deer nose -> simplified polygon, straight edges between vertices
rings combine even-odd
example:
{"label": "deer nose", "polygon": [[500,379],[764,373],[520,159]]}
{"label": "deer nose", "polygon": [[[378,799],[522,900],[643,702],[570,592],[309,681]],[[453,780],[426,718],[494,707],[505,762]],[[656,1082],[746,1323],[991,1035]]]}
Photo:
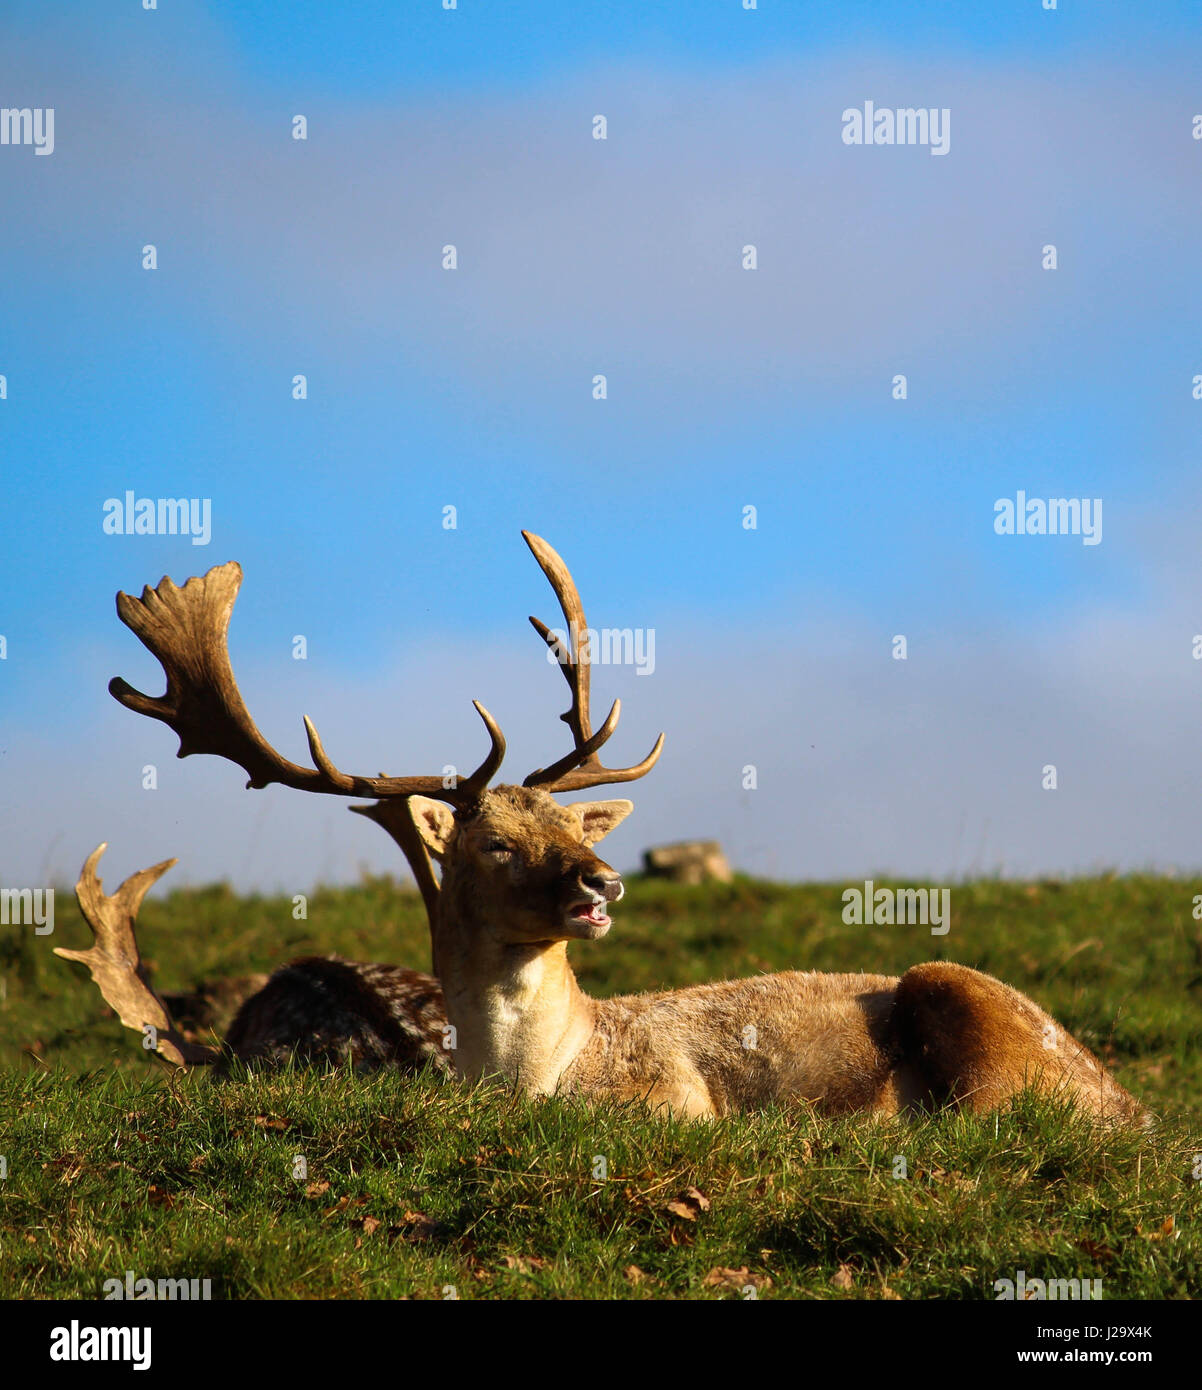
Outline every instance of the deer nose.
{"label": "deer nose", "polygon": [[595,871],[582,875],[581,880],[584,886],[601,895],[609,902],[620,900],[624,893],[624,887],[620,873],[609,869]]}

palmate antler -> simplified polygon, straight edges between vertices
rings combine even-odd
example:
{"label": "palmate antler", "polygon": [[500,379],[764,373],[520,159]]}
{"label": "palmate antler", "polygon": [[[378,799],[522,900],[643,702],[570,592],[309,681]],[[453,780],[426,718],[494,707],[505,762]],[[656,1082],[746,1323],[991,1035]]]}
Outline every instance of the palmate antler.
{"label": "palmate antler", "polygon": [[[85,861],[75,892],[82,912],[93,932],[95,944],[85,951],[53,948],[60,957],[86,964],[105,1001],[116,1011],[123,1025],[154,1039],[157,1053],[177,1067],[215,1062],[220,1055],[217,1049],[187,1041],[174,1026],[166,1007],[147,981],[135,935],[135,920],[146,891],[178,861],[169,859],[129,876],[113,895],[106,895],[96,869],[108,845],[101,843]],[[153,1036],[144,1032],[153,1027]]]}
{"label": "palmate antler", "polygon": [[168,682],[163,697],[147,697],[118,676],[109,682],[110,693],[128,709],[166,722],[180,737],[179,757],[208,752],[233,761],[248,773],[250,789],[277,783],[305,791],[388,800],[419,794],[442,799],[458,807],[475,802],[499,767],[505,752],[504,736],[486,709],[476,701],[475,707],[491,736],[491,751],[467,779],[436,776],[370,777],[342,773],[330,760],[310,719],[303,718],[315,768],[303,768],[280,755],[260,733],[240,696],[230,663],[227,642],[228,626],[242,579],[242,569],[231,561],[187,581],[181,589],[165,576],[155,588],[145,587],[140,600],[121,592],[117,596],[117,615],[161,662]]}
{"label": "palmate antler", "polygon": [[[267,742],[242,701],[228,653],[228,628],[242,579],[241,566],[230,561],[178,586],[167,576],[136,598],[122,592],[116,597],[118,617],[162,663],[167,689],[160,698],[144,695],[118,676],[109,682],[110,693],[127,708],[166,723],[180,737],[179,758],[203,752],[226,758],[246,770],[250,789],[274,783],[322,794],[375,798],[374,804],[350,808],[380,823],[405,853],[423,897],[433,929],[439,887],[427,851],[411,815],[408,798],[416,794],[434,797],[464,811],[476,804],[503,761],[506,742],[495,720],[479,702],[473,702],[490,735],[490,751],[469,777],[357,775],[341,772],[327,755],[311,720],[304,718],[313,769],[289,761]],[[572,706],[562,717],[573,733],[573,750],[550,766],[530,773],[524,785],[556,793],[639,779],[655,765],[663,745],[663,734],[643,762],[625,769],[606,769],[596,754],[616,728],[621,706],[617,700],[599,731],[592,732],[589,707],[591,670],[587,624],[579,594],[564,561],[547,542],[527,531],[522,534],[556,594],[569,629],[566,647],[537,619],[530,620],[558,657],[572,693]]]}
{"label": "palmate antler", "polygon": [[109,691],[123,706],[166,723],[180,737],[179,758],[205,752],[229,759],[248,772],[248,788],[261,788],[272,783],[333,795],[376,797],[374,805],[350,808],[377,821],[403,850],[419,887],[432,931],[438,888],[428,854],[409,812],[408,797],[417,793],[440,798],[458,807],[473,805],[499,767],[505,752],[505,738],[485,707],[474,704],[492,739],[488,755],[469,777],[365,777],[341,773],[330,760],[310,719],[303,719],[315,769],[304,768],[279,755],[258,730],[238,691],[228,652],[228,628],[242,579],[241,566],[232,561],[188,580],[181,588],[165,576],[155,588],[145,587],[140,599],[119,592],[116,601],[119,617],[160,661],[168,683],[163,697],[148,697],[117,676],[109,682]]}
{"label": "palmate antler", "polygon": [[[162,664],[168,687],[161,698],[144,695],[116,676],[108,689],[124,707],[167,723],[180,737],[179,757],[208,752],[233,761],[248,773],[248,787],[261,788],[272,783],[324,794],[370,797],[384,803],[424,794],[463,808],[476,802],[502,764],[506,742],[495,720],[478,701],[473,702],[490,735],[491,747],[483,762],[466,778],[433,776],[371,777],[341,772],[327,755],[312,721],[303,718],[314,768],[299,766],[278,753],[260,732],[241,698],[228,655],[228,627],[242,579],[241,566],[230,561],[178,586],[167,576],[137,599],[124,593],[117,594],[117,614]],[[591,664],[587,623],[579,593],[563,560],[547,542],[525,530],[522,535],[551,584],[568,625],[566,646],[540,619],[530,621],[557,656],[572,694],[571,707],[562,717],[573,733],[573,751],[546,768],[533,771],[523,785],[560,793],[644,777],[657,761],[663,746],[662,733],[644,761],[625,769],[605,768],[596,754],[616,729],[621,703],[616,699],[602,727],[593,733],[590,714]],[[398,837],[398,818],[374,816]]]}

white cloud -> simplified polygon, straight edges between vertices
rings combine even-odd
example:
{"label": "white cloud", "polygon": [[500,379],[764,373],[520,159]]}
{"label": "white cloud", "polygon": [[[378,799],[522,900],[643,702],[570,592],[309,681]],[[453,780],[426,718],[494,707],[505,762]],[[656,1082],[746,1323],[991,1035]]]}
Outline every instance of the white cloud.
{"label": "white cloud", "polygon": [[[1193,150],[1179,94],[1185,75],[1087,65],[1041,71],[965,58],[953,67],[897,57],[827,57],[720,74],[629,68],[582,73],[519,96],[490,94],[311,110],[308,143],[290,140],[291,111],[263,109],[223,63],[171,90],[137,69],[122,83],[84,75],[63,97],[53,175],[10,161],[17,195],[37,211],[15,229],[33,249],[49,227],[81,278],[110,273],[113,238],[155,240],[170,277],[219,311],[232,341],[308,330],[341,354],[389,349],[416,362],[478,373],[482,389],[498,390],[550,354],[571,374],[608,362],[638,384],[665,375],[687,392],[693,373],[767,391],[843,388],[939,351],[944,377],[962,363],[1005,362],[1023,340],[1059,329],[1067,293],[1082,337],[1132,312],[1123,288],[1189,265]],[[952,154],[939,160],[920,148],[847,148],[840,139],[842,109],[870,98],[880,105],[934,105],[952,110]],[[63,64],[25,51],[23,85],[55,92]],[[1038,249],[1049,239],[1062,246],[1061,286],[1051,303]],[[438,259],[445,243],[458,245],[461,269],[444,273]],[[760,270],[740,270],[740,249],[757,244]],[[608,115],[609,140],[591,139],[591,116]],[[1158,248],[1151,259],[1127,253],[1146,244]],[[1085,292],[1101,275],[1110,293]]]}

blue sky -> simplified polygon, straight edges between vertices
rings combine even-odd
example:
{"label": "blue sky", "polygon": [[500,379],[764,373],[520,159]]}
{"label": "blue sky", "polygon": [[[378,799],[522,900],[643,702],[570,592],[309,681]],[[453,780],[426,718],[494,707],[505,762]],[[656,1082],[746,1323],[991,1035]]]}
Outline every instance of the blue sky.
{"label": "blue sky", "polygon": [[[545,534],[572,565],[595,623],[655,627],[660,664],[652,677],[599,669],[598,697],[623,694],[622,754],[637,758],[662,726],[668,748],[612,844],[621,865],[651,841],[717,833],[741,868],[788,877],[1055,872],[1202,862],[1192,833],[1199,704],[1198,502],[1202,296],[1197,260],[1202,149],[1190,126],[1202,106],[1202,18],[1191,5],[861,5],[502,5],[161,3],[160,10],[10,1],[0,22],[0,105],[56,108],[55,154],[0,146],[7,272],[0,278],[0,445],[7,563],[0,593],[3,880],[67,879],[97,839],[111,840],[114,874],[177,853],[181,876],[284,888],[396,865],[390,844],[334,804],[279,791],[243,795],[236,769],[173,760],[174,738],[117,707],[104,690],[113,673],[157,694],[155,665],[113,616],[112,594],[237,558],[247,573],[231,644],[248,702],[269,737],[301,757],[300,713],[312,713],[339,762],[404,772],[473,758],[480,742],[469,698],[483,698],[511,734],[514,779],[559,753],[561,694],[524,617],[554,614],[518,529]],[[994,535],[993,502],[1016,494],[1103,498],[1103,542]],[[843,145],[840,113],[865,102],[951,110],[951,151]],[[212,499],[213,541],[103,535],[102,505],[125,493]],[[909,661],[889,659],[892,634],[909,636]],[[1038,784],[1046,762],[1063,773],[1055,794]],[[745,764],[763,769],[757,792],[741,790]],[[161,770],[156,793],[139,786],[147,761]],[[289,656],[296,632],[310,639],[306,664]],[[290,139],[294,114],[307,115],[309,140]],[[459,270],[440,267],[445,243],[459,247]],[[308,376],[309,400],[290,398],[296,372]]]}

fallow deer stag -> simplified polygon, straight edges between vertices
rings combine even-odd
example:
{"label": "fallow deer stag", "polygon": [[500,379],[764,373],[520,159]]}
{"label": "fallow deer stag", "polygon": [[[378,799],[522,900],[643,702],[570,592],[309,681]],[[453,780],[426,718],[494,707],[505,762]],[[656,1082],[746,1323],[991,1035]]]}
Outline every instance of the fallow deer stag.
{"label": "fallow deer stag", "polygon": [[[241,575],[237,565],[222,566],[178,589],[167,579],[137,600],[118,595],[119,614],[165,666],[167,692],[153,700],[116,679],[109,688],[125,706],[167,722],[180,736],[180,754],[214,752],[243,766],[255,788],[274,781],[305,790],[378,798],[372,807],[355,807],[388,829],[409,858],[430,913],[434,961],[454,1038],[453,1069],[468,1080],[499,1073],[532,1094],[559,1092],[630,1099],[685,1117],[711,1117],[795,1098],[829,1113],[862,1111],[885,1114],[949,1104],[977,1111],[999,1107],[1027,1087],[1058,1095],[1099,1119],[1140,1123],[1146,1113],[1087,1050],[1026,997],[990,976],[949,962],[921,964],[898,976],[789,972],[672,991],[596,1000],[581,992],[567,959],[567,942],[602,938],[612,925],[607,908],[624,893],[620,876],[594,853],[594,846],[633,809],[629,800],[558,804],[556,794],[639,779],[657,762],[663,740],[635,767],[607,769],[597,755],[618,723],[618,701],[595,734],[591,726],[588,630],[576,586],[558,554],[540,538],[522,533],[560,600],[569,636],[566,645],[537,619],[530,619],[558,659],[570,689],[571,752],[516,786],[488,787],[504,756],[504,739],[488,712],[476,704],[493,744],[473,775],[448,787],[439,777],[361,777],[339,772],[306,719],[313,770],[286,761],[265,742],[242,703],[229,665],[225,635]],[[247,1020],[274,985],[291,1010],[301,996],[286,974],[330,963],[300,962],[280,973],[245,1008],[229,1042],[238,1050],[247,1047]],[[437,983],[429,980],[424,1022],[409,1033],[436,1051]],[[162,865],[124,884],[116,899],[127,916]],[[116,985],[89,961],[110,1003]],[[139,1027],[147,1006],[141,1001],[124,1021]],[[292,1011],[290,1027],[303,1033],[304,1017]],[[442,864],[437,884],[426,851]],[[388,969],[340,962],[354,972]],[[134,948],[126,973],[137,974]]]}

